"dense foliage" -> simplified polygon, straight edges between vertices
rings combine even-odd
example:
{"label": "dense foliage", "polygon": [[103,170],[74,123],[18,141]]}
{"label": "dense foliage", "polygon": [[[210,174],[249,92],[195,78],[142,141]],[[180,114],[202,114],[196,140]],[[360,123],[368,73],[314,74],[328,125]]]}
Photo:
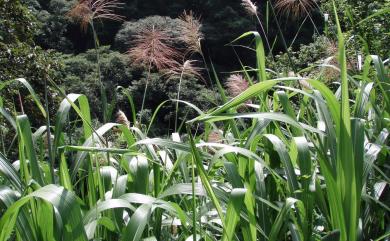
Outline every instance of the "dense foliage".
{"label": "dense foliage", "polygon": [[[338,7],[338,13],[340,16],[343,29],[350,37],[355,36],[353,42],[355,42],[354,50],[363,53],[376,53],[382,56],[389,56],[390,54],[389,49],[382,47],[390,42],[390,37],[389,33],[390,25],[388,19],[390,16],[388,9],[382,7],[389,4],[389,2],[385,0],[348,0],[340,3]],[[332,12],[332,5],[328,2],[324,1],[325,3],[323,7],[325,11]]]}
{"label": "dense foliage", "polygon": [[[53,57],[53,53],[44,50],[34,42],[34,36],[37,31],[38,27],[36,19],[30,11],[18,0],[0,1],[0,81],[2,87],[3,83],[16,78],[25,78],[29,79],[29,83],[36,89],[44,89],[45,82],[49,79],[54,79],[60,64]],[[13,113],[25,113],[31,115],[33,125],[40,125],[45,122],[37,115],[38,109],[34,103],[28,91],[17,84],[12,84],[2,91],[1,97],[3,106]],[[47,110],[52,114],[54,114],[57,99],[50,95],[47,100],[53,104]],[[3,122],[0,126],[5,133],[9,133],[10,126]],[[4,142],[10,144],[13,138],[4,134]],[[44,90],[37,93],[41,99],[44,99]]]}

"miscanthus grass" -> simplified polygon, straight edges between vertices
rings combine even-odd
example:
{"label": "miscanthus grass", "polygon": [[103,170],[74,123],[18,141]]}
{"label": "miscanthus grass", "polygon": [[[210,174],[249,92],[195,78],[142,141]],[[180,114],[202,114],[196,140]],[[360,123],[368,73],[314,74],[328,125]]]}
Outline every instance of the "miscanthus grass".
{"label": "miscanthus grass", "polygon": [[[304,78],[306,69],[288,77],[267,71],[262,40],[258,32],[248,32],[237,38],[254,38],[257,65],[253,83],[248,81],[246,69],[240,70],[228,78],[226,90],[220,85],[221,102],[206,113],[184,99],[179,101],[200,113],[197,117],[184,123],[187,131],[175,132],[165,138],[148,138],[146,129],[127,118],[123,111],[119,111],[115,122],[93,127],[88,99],[82,94],[65,94],[55,82],[48,81],[64,99],[59,106],[52,125],[31,128],[29,116],[11,113],[0,100],[1,126],[9,126],[14,134],[18,157],[12,158],[3,142],[0,155],[0,240],[180,240],[240,240],[244,241],[267,240],[337,240],[346,241],[369,240],[386,240],[389,235],[388,177],[390,100],[388,96],[389,73],[388,62],[375,55],[367,55],[363,69],[351,76],[347,66],[344,36],[338,24],[337,57],[339,84],[332,88],[322,83],[323,71],[310,78]],[[170,66],[173,49],[166,46],[164,31],[150,29],[137,38],[135,48],[129,51],[134,61],[151,68]],[[9,84],[16,83],[26,88],[44,118],[49,114],[35,91],[26,79],[17,79],[1,85],[0,92]],[[198,75],[194,63],[187,59],[183,65],[177,64],[172,70],[175,75]],[[236,111],[250,100],[251,109]],[[44,142],[50,128],[52,142]],[[319,65],[312,67],[322,69],[330,66]],[[216,72],[214,81],[220,83]],[[306,83],[299,89],[299,83]]]}
{"label": "miscanthus grass", "polygon": [[96,29],[96,21],[108,20],[115,21],[123,21],[124,17],[116,13],[115,12],[123,8],[123,3],[117,0],[77,0],[71,9],[67,14],[72,20],[80,25],[81,30],[86,33],[90,27],[92,32],[96,56],[97,72],[97,82],[100,87],[100,93],[102,101],[103,119],[106,122],[110,117],[110,107],[108,103],[106,91],[105,87],[102,81],[102,78],[100,62],[100,55],[99,50],[100,44],[98,36]]}

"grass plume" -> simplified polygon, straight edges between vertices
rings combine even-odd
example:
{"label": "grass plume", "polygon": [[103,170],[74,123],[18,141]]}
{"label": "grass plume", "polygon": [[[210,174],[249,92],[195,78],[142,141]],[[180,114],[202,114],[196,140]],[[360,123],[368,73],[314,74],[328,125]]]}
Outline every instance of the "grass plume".
{"label": "grass plume", "polygon": [[238,74],[233,74],[229,76],[226,82],[227,91],[231,97],[235,97],[242,93],[244,91],[249,87],[249,83],[248,82],[242,75]]}
{"label": "grass plume", "polygon": [[89,24],[91,24],[94,20],[103,19],[107,19],[117,21],[121,21],[124,19],[123,16],[117,14],[113,11],[122,8],[123,3],[117,0],[79,0],[72,8],[67,14],[75,21],[79,23],[82,30],[86,32]]}
{"label": "grass plume", "polygon": [[133,63],[146,67],[150,66],[156,68],[157,70],[168,69],[172,69],[176,68],[180,65],[177,60],[181,58],[180,52],[174,48],[171,44],[172,40],[166,31],[158,29],[154,26],[146,28],[142,30],[135,36],[135,40],[132,42],[134,46],[130,48],[127,53]]}
{"label": "grass plume", "polygon": [[282,14],[288,17],[299,18],[304,17],[311,14],[310,13],[315,9],[319,7],[315,0],[277,0],[275,6],[276,9],[279,14]]}
{"label": "grass plume", "polygon": [[182,24],[180,27],[182,34],[180,37],[183,42],[187,44],[187,49],[186,53],[200,53],[202,52],[201,47],[201,41],[204,37],[203,33],[201,31],[201,24],[200,17],[195,16],[195,14],[191,11],[184,11],[179,17],[180,20],[182,20]]}

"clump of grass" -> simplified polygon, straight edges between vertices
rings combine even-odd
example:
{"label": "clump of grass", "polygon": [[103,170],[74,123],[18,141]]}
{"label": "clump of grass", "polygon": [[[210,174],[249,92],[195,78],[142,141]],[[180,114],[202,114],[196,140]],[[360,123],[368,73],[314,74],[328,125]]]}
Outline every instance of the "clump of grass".
{"label": "clump of grass", "polygon": [[100,58],[99,49],[100,45],[98,37],[95,28],[94,20],[100,20],[107,19],[109,20],[120,21],[124,20],[123,16],[116,14],[115,10],[121,9],[124,4],[117,0],[78,0],[71,10],[66,14],[69,16],[75,21],[79,23],[81,28],[85,33],[90,25],[93,35],[94,45],[96,54],[97,64],[97,68],[98,76],[97,81],[100,87],[100,93],[102,101],[103,121],[106,122],[110,118],[109,107],[107,102],[107,98],[106,91],[104,85],[102,81],[101,73]]}
{"label": "clump of grass", "polygon": [[[326,240],[352,241],[363,240],[380,240],[389,237],[385,224],[389,217],[385,193],[390,181],[386,174],[386,165],[389,155],[390,102],[386,85],[389,81],[389,69],[379,56],[368,56],[363,70],[352,76],[348,75],[344,37],[337,19],[338,35],[337,48],[340,84],[340,89],[334,91],[319,80],[304,78],[294,73],[288,78],[269,79],[266,72],[264,50],[257,32],[247,32],[237,39],[255,36],[258,76],[263,76],[260,81],[250,86],[242,75],[234,74],[229,77],[227,87],[231,100],[224,99],[222,105],[205,112],[190,103],[185,103],[199,112],[199,116],[187,122],[187,134],[174,133],[171,138],[149,138],[146,132],[131,124],[122,111],[118,111],[116,123],[109,123],[93,128],[89,103],[84,95],[72,94],[66,95],[55,82],[48,80],[64,98],[55,116],[54,138],[51,146],[54,154],[52,163],[47,163],[45,145],[41,145],[47,131],[44,126],[35,131],[26,115],[13,116],[1,105],[0,112],[14,129],[19,156],[17,161],[13,161],[0,151],[0,240],[29,240],[33,241],[72,240],[168,240],[172,238],[179,241],[204,239],[229,241]],[[170,47],[162,32],[138,37],[137,62],[149,68],[169,68],[176,75],[198,75],[194,61],[186,60],[181,66],[178,61],[173,66],[170,51],[165,49],[165,57],[157,61],[158,56],[153,50]],[[16,81],[27,88],[45,118],[48,114],[35,92],[26,80],[19,79],[2,84],[2,88]],[[121,132],[119,138],[126,146],[102,145],[106,136],[118,128]],[[255,112],[235,112],[236,108],[249,100],[253,100],[258,108]],[[78,139],[65,138],[68,131],[77,131],[72,123],[79,123],[82,134]],[[293,87],[296,82],[307,83],[308,88],[298,89]],[[296,95],[303,96],[297,103]],[[221,87],[221,97],[225,94]]]}
{"label": "clump of grass", "polygon": [[[171,37],[163,30],[158,29],[154,26],[149,26],[140,31],[136,36],[133,42],[133,46],[129,49],[127,53],[130,58],[132,63],[147,68],[148,74],[146,78],[146,84],[143,96],[141,107],[141,114],[143,110],[149,82],[150,74],[153,68],[157,70],[167,69],[168,70],[176,69],[180,67],[178,60],[182,57],[181,53],[172,46],[171,45]],[[140,115],[139,123],[142,124],[142,115]]]}

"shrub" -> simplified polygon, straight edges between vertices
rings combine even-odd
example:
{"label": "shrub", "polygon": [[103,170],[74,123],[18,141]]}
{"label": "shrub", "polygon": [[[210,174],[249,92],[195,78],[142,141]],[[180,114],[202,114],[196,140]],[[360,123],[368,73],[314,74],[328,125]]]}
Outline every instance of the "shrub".
{"label": "shrub", "polygon": [[[100,108],[100,96],[99,92],[100,86],[97,80],[97,76],[96,57],[95,50],[88,50],[87,52],[76,55],[59,55],[58,59],[63,62],[63,68],[57,72],[58,77],[62,79],[64,87],[67,93],[81,93],[87,95],[96,117],[101,117],[102,111]],[[103,84],[108,91],[108,95],[115,98],[116,86],[126,86],[132,83],[132,70],[125,56],[124,56],[117,52],[109,50],[109,45],[99,48],[102,79]]]}

